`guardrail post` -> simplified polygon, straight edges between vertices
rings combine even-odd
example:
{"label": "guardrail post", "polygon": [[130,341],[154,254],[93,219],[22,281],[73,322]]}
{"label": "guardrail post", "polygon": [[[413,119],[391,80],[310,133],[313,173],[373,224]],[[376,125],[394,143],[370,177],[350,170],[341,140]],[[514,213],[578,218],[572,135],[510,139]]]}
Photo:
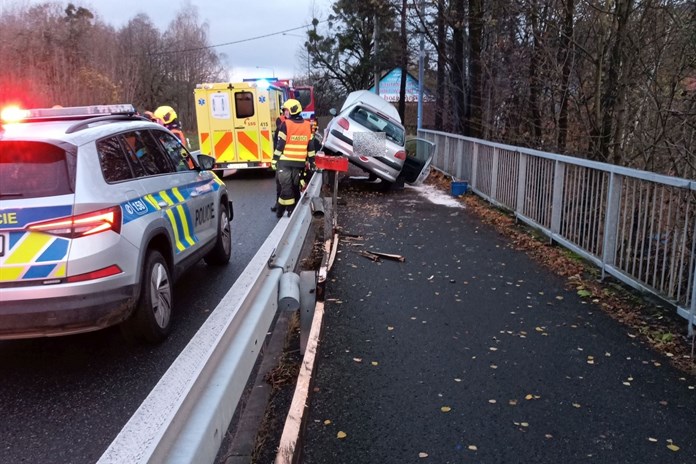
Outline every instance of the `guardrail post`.
{"label": "guardrail post", "polygon": [[613,265],[615,261],[617,236],[622,187],[623,181],[623,176],[611,172],[609,179],[609,185],[607,198],[602,257],[601,280],[604,280],[606,276],[606,267]]}
{"label": "guardrail post", "polygon": [[551,225],[551,230],[552,234],[560,234],[563,202],[563,195],[565,176],[565,164],[557,160],[555,162],[552,197]]}
{"label": "guardrail post", "polygon": [[515,211],[520,215],[524,215],[524,210],[526,190],[526,185],[527,163],[528,155],[518,152],[519,158],[519,166],[517,188],[517,194],[516,207]]}
{"label": "guardrail post", "polygon": [[314,312],[316,304],[316,296],[317,278],[316,271],[302,271],[300,274],[300,280],[299,284],[300,290],[300,354],[304,355],[309,335],[310,330],[314,316]]}

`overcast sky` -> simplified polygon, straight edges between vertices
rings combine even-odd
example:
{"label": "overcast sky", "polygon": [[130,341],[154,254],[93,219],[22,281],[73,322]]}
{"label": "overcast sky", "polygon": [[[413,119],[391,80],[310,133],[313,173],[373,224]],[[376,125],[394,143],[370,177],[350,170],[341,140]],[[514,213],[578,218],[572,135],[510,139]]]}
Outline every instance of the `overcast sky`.
{"label": "overcast sky", "polygon": [[[72,0],[73,4],[86,7],[101,18],[105,23],[118,27],[122,26],[139,13],[146,13],[160,31],[164,31],[176,15],[188,3],[197,8],[200,22],[208,23],[211,45],[242,41],[238,43],[214,48],[217,52],[226,55],[225,65],[230,73],[230,80],[237,81],[243,78],[268,77],[291,78],[296,75],[306,74],[307,65],[306,58],[297,57],[305,40],[304,26],[310,25],[313,15],[322,20],[328,17],[333,0],[274,0],[254,1],[232,0]],[[0,0],[0,8],[14,4],[31,4],[46,3],[46,0]],[[300,28],[291,32],[253,40],[247,40],[296,28]],[[67,5],[68,0],[60,0],[60,4]]]}

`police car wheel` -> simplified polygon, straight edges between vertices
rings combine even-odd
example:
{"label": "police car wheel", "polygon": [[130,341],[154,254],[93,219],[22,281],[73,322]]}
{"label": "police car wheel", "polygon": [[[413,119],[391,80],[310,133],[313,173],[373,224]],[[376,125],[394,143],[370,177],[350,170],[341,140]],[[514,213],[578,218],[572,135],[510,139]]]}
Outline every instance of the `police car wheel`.
{"label": "police car wheel", "polygon": [[215,246],[204,258],[205,262],[210,265],[223,265],[228,263],[231,257],[231,228],[227,210],[224,205],[220,205],[219,213],[218,230]]}
{"label": "police car wheel", "polygon": [[150,343],[157,343],[163,341],[170,331],[171,323],[173,290],[171,276],[167,262],[159,251],[153,250],[147,255],[142,277],[140,297],[132,315],[123,325],[124,334],[128,340],[142,341]]}

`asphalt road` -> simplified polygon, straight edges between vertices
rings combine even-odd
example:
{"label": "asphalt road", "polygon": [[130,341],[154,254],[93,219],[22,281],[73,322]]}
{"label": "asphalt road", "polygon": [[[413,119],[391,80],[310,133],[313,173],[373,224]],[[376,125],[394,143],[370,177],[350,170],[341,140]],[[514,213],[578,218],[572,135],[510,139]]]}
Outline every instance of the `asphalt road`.
{"label": "asphalt road", "polygon": [[278,221],[269,209],[275,198],[275,185],[272,175],[257,172],[237,174],[224,178],[233,199],[235,216],[232,223],[233,255],[230,264],[224,268],[209,267],[201,261],[175,285],[175,326],[169,339],[161,345],[152,347],[125,345],[117,329],[67,337],[0,342],[0,463],[92,463],[96,461],[235,281]]}
{"label": "asphalt road", "polygon": [[[667,358],[648,349],[620,325],[566,286],[566,281],[546,271],[464,209],[433,204],[414,190],[382,193],[369,184],[342,185],[340,194],[347,204],[339,207],[339,225],[343,231],[337,259],[327,284],[324,324],[312,390],[303,451],[305,464],[418,463],[696,463],[696,380],[672,368]],[[359,254],[365,250],[404,255],[405,263],[384,259],[376,263]]]}

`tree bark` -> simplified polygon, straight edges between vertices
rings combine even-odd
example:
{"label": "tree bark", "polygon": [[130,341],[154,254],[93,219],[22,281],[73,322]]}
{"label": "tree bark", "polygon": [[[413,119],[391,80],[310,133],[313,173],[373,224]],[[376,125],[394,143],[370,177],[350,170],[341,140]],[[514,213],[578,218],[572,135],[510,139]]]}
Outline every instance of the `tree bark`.
{"label": "tree bark", "polygon": [[476,138],[480,138],[482,134],[482,72],[483,72],[481,55],[482,51],[483,17],[483,0],[469,0],[469,31],[470,35],[469,40],[469,93],[467,113],[467,130],[465,134]]}

